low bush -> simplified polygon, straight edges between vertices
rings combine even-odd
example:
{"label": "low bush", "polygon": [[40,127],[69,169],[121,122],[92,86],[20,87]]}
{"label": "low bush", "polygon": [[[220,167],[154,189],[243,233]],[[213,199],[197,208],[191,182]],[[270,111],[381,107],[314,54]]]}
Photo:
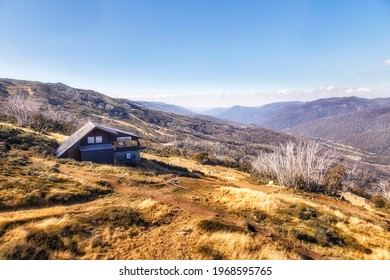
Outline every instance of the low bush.
{"label": "low bush", "polygon": [[198,248],[198,252],[202,254],[208,258],[209,258],[213,260],[221,260],[225,259],[224,255],[220,252],[216,250],[211,247],[207,246],[201,246]]}
{"label": "low bush", "polygon": [[209,153],[207,152],[197,152],[192,155],[192,159],[196,161],[201,164],[203,164],[207,163],[207,162],[209,158]]}
{"label": "low bush", "polygon": [[334,245],[343,246],[345,245],[344,238],[343,238],[335,231],[331,229],[322,227],[318,227],[314,235],[314,237],[322,246],[326,247],[330,247]]}
{"label": "low bush", "polygon": [[294,229],[291,232],[291,233],[293,236],[295,238],[299,240],[304,242],[309,243],[315,244],[319,242],[317,240],[314,236],[307,234],[309,233],[304,232]]}
{"label": "low bush", "polygon": [[353,187],[355,188],[350,188],[350,190],[349,190],[351,193],[361,197],[369,199],[371,198],[371,194],[368,193],[365,189],[358,187]]}
{"label": "low bush", "polygon": [[303,204],[291,204],[287,210],[281,210],[282,212],[286,212],[289,216],[293,216],[297,217],[301,220],[309,220],[313,218],[317,218],[317,213],[315,209],[311,207],[309,207]]}
{"label": "low bush", "polygon": [[205,231],[210,232],[226,231],[229,232],[242,232],[245,230],[235,225],[223,223],[219,221],[213,220],[202,220],[198,225],[199,228]]}
{"label": "low bush", "polygon": [[146,228],[151,227],[152,223],[144,218],[141,213],[140,213],[134,209],[130,208],[120,207],[110,207],[96,212],[87,216],[80,218],[81,222],[89,224],[93,226],[105,226],[120,227],[127,228],[133,225]]}
{"label": "low bush", "polygon": [[5,259],[18,260],[42,260],[49,259],[51,254],[56,251],[65,249],[64,244],[60,237],[55,233],[51,233],[36,229],[30,229],[28,234],[25,239],[25,243],[16,245],[13,249],[7,252],[3,252],[3,256]]}
{"label": "low bush", "polygon": [[390,202],[382,196],[380,195],[376,195],[370,198],[370,202],[377,208],[390,208]]}
{"label": "low bush", "polygon": [[6,126],[0,125],[0,142],[4,142],[2,144],[13,149],[28,150],[37,155],[47,157],[45,156],[54,155],[56,147],[59,146],[57,142],[37,133],[23,131],[25,130],[11,128]]}

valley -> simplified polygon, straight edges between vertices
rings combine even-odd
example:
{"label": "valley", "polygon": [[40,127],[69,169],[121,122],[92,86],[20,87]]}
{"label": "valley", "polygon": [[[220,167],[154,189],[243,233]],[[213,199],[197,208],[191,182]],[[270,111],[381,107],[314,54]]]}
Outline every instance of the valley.
{"label": "valley", "polygon": [[[326,183],[337,187],[337,195],[327,195],[323,191],[311,192],[295,187],[282,186],[278,179],[259,174],[253,166],[256,159],[262,153],[272,154],[285,144],[301,143],[303,138],[247,124],[240,124],[201,115],[183,115],[151,108],[143,104],[123,99],[115,99],[93,91],[72,88],[65,85],[5,79],[0,79],[0,102],[2,107],[9,96],[26,94],[37,101],[38,109],[25,127],[18,127],[14,118],[0,113],[0,259],[231,259],[390,259],[390,202],[378,194],[379,183],[389,178],[388,162],[376,153],[321,138],[322,147],[327,147],[336,152],[339,162],[348,170],[355,170],[347,182],[336,167]],[[142,160],[139,166],[115,166],[54,158],[55,148],[87,120],[133,132],[141,136],[141,144],[147,148],[141,154]],[[41,112],[53,112],[48,117]],[[295,103],[288,106],[301,106]]]}

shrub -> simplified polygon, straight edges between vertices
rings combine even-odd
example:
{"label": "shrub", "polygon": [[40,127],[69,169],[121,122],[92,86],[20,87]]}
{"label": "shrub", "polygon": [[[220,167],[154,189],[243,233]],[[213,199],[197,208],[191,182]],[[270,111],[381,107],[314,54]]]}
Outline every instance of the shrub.
{"label": "shrub", "polygon": [[293,216],[297,217],[302,220],[309,220],[317,217],[317,213],[315,209],[311,207],[309,207],[304,204],[291,204],[287,210],[279,210],[283,213],[288,215],[289,216]]}
{"label": "shrub", "polygon": [[263,221],[267,219],[268,215],[266,212],[259,210],[258,211],[254,211],[252,214],[252,218],[257,222],[259,222]]}
{"label": "shrub", "polygon": [[26,156],[15,153],[11,154],[9,154],[8,158],[8,162],[12,165],[15,166],[27,166],[29,163],[26,157]]}
{"label": "shrub", "polygon": [[380,208],[386,208],[390,206],[389,202],[382,196],[380,195],[374,195],[370,200],[373,204],[375,207]]}
{"label": "shrub", "polygon": [[122,227],[127,228],[133,225],[145,227],[150,227],[152,224],[148,221],[138,212],[132,208],[116,207],[113,206],[94,213],[86,217],[81,218],[81,222],[87,223],[93,226],[100,226],[104,225],[105,226]]}
{"label": "shrub", "polygon": [[[46,137],[36,133],[26,132],[22,130],[18,129],[14,129],[4,126],[0,126],[0,141],[3,141],[4,145],[5,145],[14,149],[27,150],[31,151],[31,152],[40,156],[46,156],[53,155],[58,144],[57,142]],[[6,149],[9,150],[9,148]]]}
{"label": "shrub", "polygon": [[330,195],[335,195],[341,190],[343,186],[342,181],[343,183],[343,178],[346,174],[346,171],[343,165],[337,165],[329,170],[329,171],[325,176],[324,180],[326,181],[324,182],[325,188],[325,193],[329,194]]}
{"label": "shrub", "polygon": [[30,229],[28,234],[25,239],[25,243],[16,245],[16,246],[7,252],[2,253],[5,259],[20,260],[38,260],[49,259],[50,255],[54,252],[65,248],[64,243],[58,235],[54,233],[49,233],[41,230],[35,229]]}
{"label": "shrub", "polygon": [[371,195],[366,191],[362,188],[358,187],[354,187],[356,188],[351,188],[350,191],[351,193],[356,195],[362,197],[369,199],[371,198]]}
{"label": "shrub", "polygon": [[198,162],[198,163],[205,164],[207,161],[209,157],[209,156],[208,152],[197,152],[192,155],[192,159]]}
{"label": "shrub", "polygon": [[317,216],[316,210],[313,208],[307,207],[303,207],[305,208],[302,208],[299,214],[299,218],[302,220],[308,220],[312,218],[316,218]]}
{"label": "shrub", "polygon": [[179,149],[173,149],[169,151],[169,155],[172,156],[181,156],[181,153]]}
{"label": "shrub", "polygon": [[291,232],[294,237],[299,240],[304,242],[311,243],[313,244],[318,243],[315,237],[312,236],[307,233],[299,231],[300,230],[293,229]]}
{"label": "shrub", "polygon": [[204,230],[208,232],[228,231],[229,232],[240,232],[244,231],[243,229],[235,225],[230,224],[226,224],[219,221],[207,220],[202,220],[198,225],[200,229]]}
{"label": "shrub", "polygon": [[225,259],[224,255],[220,252],[216,250],[211,247],[207,246],[202,246],[198,248],[198,252],[214,260],[221,260]]}
{"label": "shrub", "polygon": [[336,231],[326,228],[322,227],[318,227],[316,231],[314,237],[322,246],[329,247],[335,245],[344,246],[345,244],[344,240]]}

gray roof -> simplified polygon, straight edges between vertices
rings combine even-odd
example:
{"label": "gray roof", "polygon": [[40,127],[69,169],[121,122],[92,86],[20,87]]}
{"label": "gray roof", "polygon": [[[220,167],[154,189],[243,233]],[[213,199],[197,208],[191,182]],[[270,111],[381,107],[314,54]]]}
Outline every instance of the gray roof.
{"label": "gray roof", "polygon": [[82,146],[80,147],[80,151],[90,151],[107,150],[113,150],[114,148],[115,147],[111,144],[93,144],[95,145]]}
{"label": "gray roof", "polygon": [[57,148],[56,155],[57,159],[59,157],[84,137],[96,128],[107,132],[111,134],[117,135],[120,133],[139,138],[140,137],[132,133],[108,127],[90,122],[88,122],[82,127],[74,133],[65,141]]}

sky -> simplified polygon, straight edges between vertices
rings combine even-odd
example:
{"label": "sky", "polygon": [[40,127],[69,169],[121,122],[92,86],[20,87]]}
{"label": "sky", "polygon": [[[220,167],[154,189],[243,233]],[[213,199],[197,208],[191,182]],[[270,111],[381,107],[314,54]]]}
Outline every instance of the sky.
{"label": "sky", "polygon": [[390,97],[390,0],[293,0],[130,0],[126,1],[20,0],[0,0],[0,77],[48,82],[61,82],[73,87],[95,90],[113,97],[122,97],[134,100],[159,101],[194,108],[226,107],[234,105],[256,106],[276,101],[309,100],[337,96]]}

